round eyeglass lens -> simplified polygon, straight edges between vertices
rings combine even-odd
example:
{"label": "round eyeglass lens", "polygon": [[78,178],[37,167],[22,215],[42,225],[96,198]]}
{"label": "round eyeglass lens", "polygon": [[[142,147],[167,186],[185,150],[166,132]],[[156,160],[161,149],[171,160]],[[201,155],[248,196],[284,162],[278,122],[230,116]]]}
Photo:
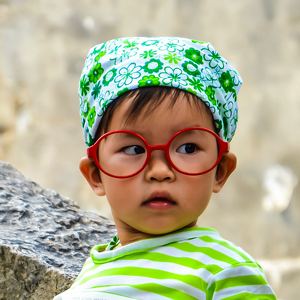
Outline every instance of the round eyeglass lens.
{"label": "round eyeglass lens", "polygon": [[140,170],[143,166],[146,160],[147,156],[147,152],[146,147],[144,143],[139,137],[129,133],[121,133],[113,133],[107,136],[101,140],[98,146],[98,153],[99,163],[102,169],[106,172],[112,175],[117,176],[129,176],[135,173]]}
{"label": "round eyeglass lens", "polygon": [[216,137],[211,133],[207,131],[199,129],[194,129],[182,132],[175,137],[170,144],[169,153],[170,158],[173,164],[180,170],[187,173],[196,174],[204,172],[208,170],[213,167],[216,162],[218,158],[218,145]]}

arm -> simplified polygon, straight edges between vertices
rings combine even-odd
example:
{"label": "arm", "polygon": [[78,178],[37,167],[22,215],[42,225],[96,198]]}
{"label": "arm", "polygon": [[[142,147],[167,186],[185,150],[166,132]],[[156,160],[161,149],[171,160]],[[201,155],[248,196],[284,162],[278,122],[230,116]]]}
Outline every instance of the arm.
{"label": "arm", "polygon": [[207,294],[207,299],[216,300],[236,300],[240,299],[255,300],[275,300],[277,299],[274,292],[270,286],[267,282],[264,274],[261,268],[257,263],[251,262],[247,262],[245,263],[239,263],[228,268],[223,270],[212,277],[208,285]]}

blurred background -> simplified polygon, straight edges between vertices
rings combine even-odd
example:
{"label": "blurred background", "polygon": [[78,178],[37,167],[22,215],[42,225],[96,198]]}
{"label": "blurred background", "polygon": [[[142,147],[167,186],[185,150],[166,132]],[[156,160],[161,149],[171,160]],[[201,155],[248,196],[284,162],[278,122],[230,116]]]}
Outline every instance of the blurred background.
{"label": "blurred background", "polygon": [[10,163],[25,175],[45,188],[50,188],[77,201],[82,208],[111,218],[110,211],[105,199],[95,196],[79,171],[78,164],[86,149],[84,144],[80,122],[77,91],[79,78],[88,50],[95,45],[113,38],[129,36],[180,36],[211,42],[219,53],[227,59],[240,73],[244,82],[238,98],[240,111],[238,128],[230,149],[238,156],[238,167],[220,194],[214,195],[208,209],[199,219],[199,225],[213,227],[224,237],[244,248],[261,264],[280,299],[289,300],[298,299],[298,287],[300,280],[300,187],[298,183],[300,176],[300,98],[300,0],[226,0],[164,0],[80,0],[0,0],[0,159]]}

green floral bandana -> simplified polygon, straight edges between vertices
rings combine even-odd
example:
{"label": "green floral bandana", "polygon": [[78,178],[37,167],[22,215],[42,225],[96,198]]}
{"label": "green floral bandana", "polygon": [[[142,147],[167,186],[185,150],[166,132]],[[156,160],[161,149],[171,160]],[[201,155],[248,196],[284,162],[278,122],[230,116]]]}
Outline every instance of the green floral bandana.
{"label": "green floral bandana", "polygon": [[226,141],[230,141],[236,129],[238,117],[237,95],[242,83],[242,79],[235,69],[217,52],[210,43],[175,37],[159,37],[155,38],[141,37],[115,39],[96,46],[91,49],[87,57],[80,80],[79,92],[80,102],[80,111],[85,141],[88,146],[94,144],[97,128],[108,104],[122,94],[130,90],[148,86],[167,86],[185,90],[196,95],[210,108],[220,137]]}

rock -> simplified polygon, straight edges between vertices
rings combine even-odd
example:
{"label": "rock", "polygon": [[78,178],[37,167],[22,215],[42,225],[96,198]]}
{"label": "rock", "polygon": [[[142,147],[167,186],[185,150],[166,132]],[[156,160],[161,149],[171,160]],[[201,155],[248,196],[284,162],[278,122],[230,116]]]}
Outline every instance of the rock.
{"label": "rock", "polygon": [[92,246],[109,241],[116,233],[114,224],[109,220],[96,214],[82,211],[76,203],[69,198],[60,195],[52,190],[44,189],[31,180],[25,177],[9,164],[0,161],[0,300],[31,299],[51,299],[57,294],[69,288],[72,283],[79,273],[84,262],[87,258]]}

